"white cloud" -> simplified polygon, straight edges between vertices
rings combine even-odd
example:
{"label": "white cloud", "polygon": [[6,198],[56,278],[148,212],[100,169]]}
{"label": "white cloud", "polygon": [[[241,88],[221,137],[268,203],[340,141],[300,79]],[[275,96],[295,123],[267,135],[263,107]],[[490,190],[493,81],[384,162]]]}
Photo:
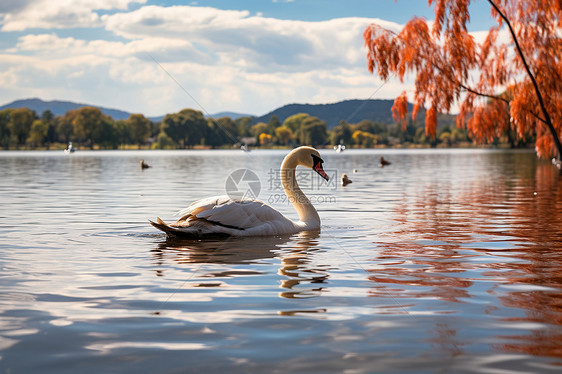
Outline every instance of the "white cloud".
{"label": "white cloud", "polygon": [[9,51],[33,52],[38,56],[51,58],[55,60],[63,56],[66,58],[73,56],[77,57],[87,55],[99,57],[120,58],[137,56],[142,59],[150,58],[151,54],[159,54],[166,57],[168,61],[173,61],[181,58],[198,62],[203,63],[209,62],[205,55],[192,46],[189,41],[177,39],[166,39],[158,37],[151,37],[141,40],[135,40],[128,42],[123,42],[100,40],[87,41],[71,37],[61,38],[54,34],[30,34],[19,38],[15,48]]}
{"label": "white cloud", "polygon": [[362,49],[362,32],[368,24],[375,21],[393,29],[398,29],[400,25],[380,20],[361,18],[344,18],[321,22],[306,22],[249,16],[249,11],[227,11],[210,8],[182,6],[168,7],[146,6],[132,12],[104,16],[107,29],[127,39],[144,38],[156,35],[165,38],[188,40],[202,49],[209,51],[219,64],[240,64],[242,68],[263,71],[274,71],[279,70],[298,71],[354,64],[365,58]]}
{"label": "white cloud", "polygon": [[[51,31],[21,36],[13,46],[0,55],[0,81],[4,89],[0,94],[0,100],[37,96],[47,99],[68,99],[153,115],[169,113],[188,107],[213,112],[229,110],[261,115],[283,104],[299,102],[322,103],[354,98],[369,98],[381,82],[367,72],[362,34],[368,24],[375,22],[399,31],[400,25],[380,20],[361,18],[343,18],[320,22],[294,21],[252,16],[246,11],[228,11],[202,7],[178,6],[167,7],[144,6],[136,10],[98,16],[96,9],[127,9],[131,3],[144,0],[82,0],[70,13],[72,22],[57,24],[52,20],[64,14],[59,2],[53,2],[52,16],[39,17],[40,1],[34,2],[21,11],[8,14],[4,19],[3,28],[20,29],[25,25],[53,29],[69,26],[82,17],[92,26],[103,27],[122,38],[113,40],[87,40],[74,37],[61,37]],[[384,85],[374,98],[388,98],[396,96],[406,85],[392,82]],[[166,73],[173,76],[204,108],[199,108]]]}
{"label": "white cloud", "polygon": [[95,11],[98,10],[126,10],[131,3],[145,3],[147,0],[58,0],[54,1],[50,0],[28,0],[21,3],[10,1],[0,8],[0,15],[2,19],[2,31],[20,31],[34,28],[53,29],[57,29],[81,27],[98,27],[102,25],[100,17]]}

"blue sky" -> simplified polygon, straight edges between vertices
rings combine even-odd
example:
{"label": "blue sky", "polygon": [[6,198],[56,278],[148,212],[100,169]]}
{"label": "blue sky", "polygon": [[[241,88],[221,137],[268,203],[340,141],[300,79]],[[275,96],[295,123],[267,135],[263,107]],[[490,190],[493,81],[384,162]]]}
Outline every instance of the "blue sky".
{"label": "blue sky", "polygon": [[[431,21],[433,14],[426,0],[254,0],[241,1],[219,0],[176,1],[139,0],[1,0],[0,10],[0,105],[18,99],[37,97],[47,100],[68,100],[142,113],[153,116],[176,112],[184,108],[193,108],[210,113],[230,111],[260,115],[288,103],[327,103],[348,99],[393,98],[404,90],[411,91],[411,80],[382,82],[367,72],[361,32],[372,22],[398,31],[413,16],[422,16]],[[486,0],[473,0],[471,7],[471,32],[487,30],[492,23]]]}
{"label": "blue sky", "polygon": [[[301,0],[288,1],[284,0],[273,1],[261,0],[243,1],[237,2],[229,0],[202,0],[197,3],[201,6],[210,6],[222,9],[250,10],[254,14],[260,12],[265,17],[310,21],[323,21],[336,18],[355,17],[379,18],[399,23],[406,23],[414,15],[432,19],[433,13],[426,0]],[[474,16],[472,23],[474,28],[489,27],[489,4],[484,0],[473,1],[472,9]],[[158,4],[170,4],[175,2],[163,1],[148,2]]]}

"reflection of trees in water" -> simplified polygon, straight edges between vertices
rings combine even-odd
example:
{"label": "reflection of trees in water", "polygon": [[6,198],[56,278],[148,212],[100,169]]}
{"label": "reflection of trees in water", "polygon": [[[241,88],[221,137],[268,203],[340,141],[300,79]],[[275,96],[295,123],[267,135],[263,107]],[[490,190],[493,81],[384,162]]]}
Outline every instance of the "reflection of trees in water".
{"label": "reflection of trees in water", "polygon": [[[379,297],[403,299],[430,298],[461,303],[463,298],[475,298],[468,288],[478,281],[480,285],[490,284],[486,294],[497,297],[503,306],[523,310],[527,317],[501,320],[505,325],[534,322],[540,324],[525,334],[500,336],[505,340],[512,340],[507,344],[494,345],[496,349],[539,355],[562,357],[562,292],[562,182],[556,168],[544,163],[538,163],[533,175],[525,166],[520,173],[515,169],[513,175],[502,173],[468,183],[453,191],[447,183],[422,186],[413,196],[405,194],[402,202],[396,206],[395,217],[398,224],[396,229],[378,242],[377,268],[370,270],[370,279],[377,283],[369,294]],[[492,305],[484,312],[489,314],[500,313]],[[447,331],[451,332],[451,327],[442,327]],[[498,287],[507,284],[508,289]]]}
{"label": "reflection of trees in water", "polygon": [[[455,260],[442,260],[443,252],[433,257],[424,246],[414,246],[409,249],[407,244],[397,244],[387,250],[393,252],[393,255],[385,255],[383,261],[378,264],[384,268],[368,270],[373,274],[368,277],[377,284],[368,294],[375,297],[414,298],[430,297],[455,302],[470,296],[467,288],[474,284],[471,280],[450,275],[450,273],[461,272],[466,270],[458,270],[463,266],[458,255]],[[393,261],[397,257],[415,256],[406,261]]]}
{"label": "reflection of trees in water", "polygon": [[[516,253],[517,257],[524,261],[504,266],[513,270],[506,283],[520,287],[498,297],[504,306],[525,310],[527,317],[523,319],[510,319],[506,321],[537,323],[547,325],[532,329],[527,335],[514,335],[505,337],[513,342],[494,346],[500,350],[515,351],[529,354],[562,357],[562,180],[557,169],[547,164],[539,164],[533,181],[515,189],[514,221],[509,234],[520,239],[524,244],[522,249]],[[491,272],[491,276],[498,275]]]}
{"label": "reflection of trees in water", "polygon": [[506,322],[527,322],[545,324],[539,328],[532,329],[528,335],[505,336],[514,343],[497,345],[496,348],[511,351],[516,351],[530,354],[562,357],[562,237],[562,182],[557,169],[547,164],[538,164],[534,179],[524,180],[512,187],[512,197],[507,203],[511,205],[510,214],[510,223],[504,234],[516,238],[520,244],[516,251],[510,253],[510,258],[516,258],[522,261],[495,264],[484,276],[505,278],[503,282],[516,288],[497,297],[504,306],[524,310],[527,317],[506,319]]}

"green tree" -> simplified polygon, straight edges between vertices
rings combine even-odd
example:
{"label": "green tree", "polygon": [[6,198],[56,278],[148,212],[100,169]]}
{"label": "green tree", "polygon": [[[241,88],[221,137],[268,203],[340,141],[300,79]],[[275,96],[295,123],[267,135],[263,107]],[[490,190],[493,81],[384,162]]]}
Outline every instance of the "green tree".
{"label": "green tree", "polygon": [[74,133],[74,127],[72,124],[72,119],[66,116],[61,116],[57,117],[55,121],[56,125],[56,131],[58,138],[68,144]]}
{"label": "green tree", "polygon": [[353,126],[353,130],[352,132],[357,130],[370,133],[373,134],[381,134],[388,133],[388,125],[379,123],[369,120],[362,120],[362,121],[358,123]]}
{"label": "green tree", "polygon": [[418,127],[416,130],[416,132],[414,138],[414,142],[417,144],[425,144],[429,143],[429,140],[426,134],[425,135],[425,131],[424,127]]}
{"label": "green tree", "polygon": [[448,130],[444,130],[439,133],[438,137],[441,143],[448,147],[450,147],[453,143],[453,138],[449,130],[447,129]]}
{"label": "green tree", "polygon": [[161,128],[165,133],[175,141],[183,148],[190,147],[200,143],[204,136],[207,130],[207,122],[201,112],[190,109],[184,109],[178,113],[166,115],[162,121]]}
{"label": "green tree", "polygon": [[92,144],[94,143],[98,144],[102,148],[107,148],[116,149],[119,144],[118,134],[115,130],[113,117],[103,115],[102,116],[98,124],[94,129],[92,136]]}
{"label": "green tree", "polygon": [[222,146],[225,142],[225,136],[224,131],[221,130],[218,123],[214,120],[208,117],[207,122],[207,126],[204,137],[204,144],[208,146],[215,147]]}
{"label": "green tree", "polygon": [[127,120],[116,120],[113,124],[114,132],[118,145],[131,144],[135,142],[131,139],[130,132],[130,128],[128,125]]}
{"label": "green tree", "polygon": [[267,124],[263,122],[259,122],[251,127],[250,130],[250,134],[255,137],[257,138],[262,133],[267,133],[268,129],[268,125]]}
{"label": "green tree", "polygon": [[141,114],[131,114],[127,120],[126,119],[126,124],[129,132],[130,140],[138,145],[139,150],[143,144],[146,143],[147,138],[149,138],[151,134],[151,121]]}
{"label": "green tree", "polygon": [[48,129],[45,141],[47,144],[47,148],[51,142],[52,143],[53,143],[57,141],[56,136],[57,138],[56,125],[56,119],[54,114],[49,110],[45,110],[42,114],[40,119],[48,126]]}
{"label": "green tree", "polygon": [[411,118],[406,119],[401,123],[396,123],[390,126],[390,135],[399,139],[402,144],[414,142],[416,132],[416,128]]}
{"label": "green tree", "polygon": [[252,119],[249,117],[242,117],[235,120],[235,121],[237,125],[238,131],[239,136],[243,137],[247,137],[251,135],[249,130],[251,127]]}
{"label": "green tree", "polygon": [[238,128],[235,122],[229,117],[222,117],[216,120],[219,126],[219,130],[222,135],[222,144],[231,144],[235,143],[238,136]]}
{"label": "green tree", "polygon": [[95,139],[99,138],[101,131],[98,129],[103,126],[104,116],[100,109],[95,107],[83,107],[73,111],[69,111],[68,115],[72,118],[72,123],[74,127],[74,132],[78,139],[87,143],[89,143],[91,149],[94,148]]}
{"label": "green tree", "polygon": [[451,126],[450,128],[452,137],[455,143],[465,142],[468,141],[468,136],[466,131],[467,130],[458,128],[455,126]]}
{"label": "green tree", "polygon": [[47,109],[48,110],[43,111],[42,115],[41,116],[41,120],[46,123],[49,124],[53,122],[54,122],[55,118],[54,113],[53,115],[52,111]]}
{"label": "green tree", "polygon": [[213,147],[228,144],[233,144],[237,142],[238,130],[238,125],[229,117],[222,117],[216,120],[209,118],[207,121],[207,128],[206,132],[204,136],[204,141],[205,145],[209,145]]}
{"label": "green tree", "polygon": [[298,113],[287,118],[283,123],[283,125],[289,128],[290,128],[293,133],[297,133],[301,126],[302,126],[303,121],[310,117],[308,114],[302,113]]}
{"label": "green tree", "polygon": [[157,135],[156,141],[152,146],[153,149],[172,149],[176,147],[176,143],[163,131],[161,131],[158,136]]}
{"label": "green tree", "polygon": [[19,108],[13,109],[10,113],[10,119],[8,125],[11,131],[11,135],[15,137],[18,145],[24,145],[29,135],[34,118],[34,114],[30,109],[26,108]]}
{"label": "green tree", "polygon": [[0,146],[5,149],[9,148],[11,133],[9,124],[10,120],[10,113],[13,109],[7,109],[0,111]]}
{"label": "green tree", "polygon": [[331,144],[336,145],[341,143],[350,145],[352,141],[352,131],[351,127],[347,122],[342,120],[342,121],[332,129],[330,136],[330,140]]}
{"label": "green tree", "polygon": [[303,121],[297,134],[300,144],[305,144],[313,146],[316,146],[325,144],[327,139],[327,126],[325,122],[316,117],[310,116]]}
{"label": "green tree", "polygon": [[276,115],[272,115],[268,123],[268,133],[271,135],[275,134],[275,130],[282,125],[280,120],[279,119]]}
{"label": "green tree", "polygon": [[43,145],[46,140],[48,134],[49,128],[49,124],[40,120],[35,120],[32,124],[28,139],[28,141],[32,147],[37,147]]}
{"label": "green tree", "polygon": [[275,129],[275,135],[282,144],[288,145],[290,141],[291,141],[293,137],[293,133],[289,127],[285,126],[280,126]]}

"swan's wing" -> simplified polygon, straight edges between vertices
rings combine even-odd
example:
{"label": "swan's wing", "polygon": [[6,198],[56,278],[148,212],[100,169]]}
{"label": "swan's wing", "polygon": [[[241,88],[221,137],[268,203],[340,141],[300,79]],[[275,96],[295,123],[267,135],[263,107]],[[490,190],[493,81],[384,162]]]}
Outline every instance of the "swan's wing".
{"label": "swan's wing", "polygon": [[228,196],[225,195],[221,196],[215,196],[201,199],[196,201],[192,203],[186,208],[179,211],[177,215],[181,216],[190,215],[195,215],[200,212],[205,210],[212,209],[217,206],[221,206],[231,200]]}
{"label": "swan's wing", "polygon": [[218,199],[216,204],[211,207],[205,204],[206,209],[195,208],[191,214],[200,219],[204,219],[222,226],[246,230],[244,229],[256,228],[260,226],[290,222],[286,217],[279,212],[263,202],[252,200],[234,200],[228,199]]}
{"label": "swan's wing", "polygon": [[156,222],[150,222],[153,226],[173,236],[198,237],[216,235],[252,236],[259,235],[276,235],[293,233],[301,230],[298,225],[273,208],[263,202],[250,200],[233,200],[225,196],[217,196],[196,201],[187,208],[179,212],[182,216],[176,223],[166,224],[160,219]]}

